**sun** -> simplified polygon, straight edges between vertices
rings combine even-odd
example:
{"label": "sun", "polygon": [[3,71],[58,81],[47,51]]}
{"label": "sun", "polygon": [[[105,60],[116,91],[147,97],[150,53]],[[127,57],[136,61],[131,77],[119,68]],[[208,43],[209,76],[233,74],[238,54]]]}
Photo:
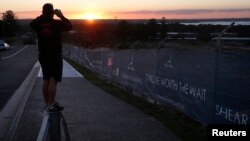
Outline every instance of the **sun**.
{"label": "sun", "polygon": [[92,21],[99,18],[97,14],[91,13],[87,13],[83,15],[83,19],[85,19],[91,21]]}

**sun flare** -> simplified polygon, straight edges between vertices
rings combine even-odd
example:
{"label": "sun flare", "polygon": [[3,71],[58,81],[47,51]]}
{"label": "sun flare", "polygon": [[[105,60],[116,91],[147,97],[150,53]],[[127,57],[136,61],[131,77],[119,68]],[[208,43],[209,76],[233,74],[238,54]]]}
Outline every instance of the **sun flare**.
{"label": "sun flare", "polygon": [[83,15],[83,19],[85,19],[91,21],[99,18],[97,14],[91,13],[87,13]]}

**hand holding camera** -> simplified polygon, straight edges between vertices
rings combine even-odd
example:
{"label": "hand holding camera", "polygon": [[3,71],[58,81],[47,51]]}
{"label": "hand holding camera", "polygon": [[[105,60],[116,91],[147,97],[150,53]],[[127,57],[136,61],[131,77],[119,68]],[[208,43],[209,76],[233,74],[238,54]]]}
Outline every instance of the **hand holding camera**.
{"label": "hand holding camera", "polygon": [[55,15],[60,18],[64,16],[63,15],[60,9],[55,9],[54,12]]}

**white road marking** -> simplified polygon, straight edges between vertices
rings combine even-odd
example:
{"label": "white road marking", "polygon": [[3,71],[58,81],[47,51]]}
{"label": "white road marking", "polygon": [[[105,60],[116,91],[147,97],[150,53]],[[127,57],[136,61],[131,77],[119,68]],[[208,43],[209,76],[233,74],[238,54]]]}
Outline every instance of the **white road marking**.
{"label": "white road marking", "polygon": [[6,57],[5,57],[0,60],[4,60],[15,56],[24,50],[29,46],[27,44],[26,46],[15,53]]}

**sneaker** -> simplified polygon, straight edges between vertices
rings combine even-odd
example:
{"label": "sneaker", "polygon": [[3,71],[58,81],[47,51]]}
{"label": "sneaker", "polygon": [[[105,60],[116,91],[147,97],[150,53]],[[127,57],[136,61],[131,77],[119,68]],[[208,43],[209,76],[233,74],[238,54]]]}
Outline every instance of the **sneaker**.
{"label": "sneaker", "polygon": [[61,111],[65,108],[61,106],[57,103],[52,106],[48,106],[47,109],[48,112],[56,112]]}

